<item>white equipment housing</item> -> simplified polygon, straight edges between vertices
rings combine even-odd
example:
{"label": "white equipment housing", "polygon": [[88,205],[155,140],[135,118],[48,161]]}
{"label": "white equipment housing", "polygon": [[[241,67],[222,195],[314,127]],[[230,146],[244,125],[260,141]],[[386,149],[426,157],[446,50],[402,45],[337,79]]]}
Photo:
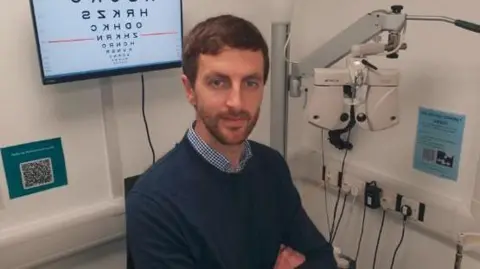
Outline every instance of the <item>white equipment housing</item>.
{"label": "white equipment housing", "polygon": [[[406,50],[405,36],[407,21],[422,21],[447,23],[472,32],[480,33],[480,24],[446,16],[430,15],[414,15],[402,13],[403,5],[392,5],[389,10],[378,9],[368,12],[339,33],[307,55],[297,61],[289,61],[290,21],[276,20],[272,25],[272,32],[271,108],[270,145],[286,157],[288,130],[287,126],[288,110],[288,97],[301,97],[304,87],[302,82],[305,78],[315,76],[316,84],[314,89],[310,89],[307,112],[310,124],[327,129],[333,129],[338,125],[349,126],[347,122],[341,121],[340,116],[344,121],[345,102],[342,81],[348,81],[347,70],[335,70],[331,72],[326,71],[349,54],[353,57],[366,57],[370,55],[382,56],[393,59],[398,58],[400,50]],[[365,120],[357,123],[364,129],[376,131],[395,126],[399,122],[398,111],[398,95],[397,91],[399,76],[397,70],[380,70],[369,68],[369,80],[362,84],[365,100],[353,100],[357,116],[365,116]],[[380,43],[381,34],[388,34],[388,41]],[[326,80],[330,75],[334,80]]]}
{"label": "white equipment housing", "polygon": [[355,105],[355,115],[357,124],[363,129],[371,131],[378,131],[390,128],[399,123],[399,111],[398,88],[400,76],[399,71],[395,69],[367,69],[366,79],[361,86],[356,88],[356,93],[354,99],[344,94],[344,86],[350,86],[355,87],[351,72],[348,68],[343,69],[327,68],[316,68],[314,71],[314,89],[309,92],[306,111],[309,123],[320,128],[331,130],[344,128],[348,123],[350,117],[342,117],[342,114],[349,116],[350,106]]}

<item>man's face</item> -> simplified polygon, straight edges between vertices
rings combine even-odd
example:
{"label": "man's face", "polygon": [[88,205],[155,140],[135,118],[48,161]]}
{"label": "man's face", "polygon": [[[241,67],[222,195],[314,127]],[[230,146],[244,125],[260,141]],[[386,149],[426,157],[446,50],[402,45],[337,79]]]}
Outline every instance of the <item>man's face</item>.
{"label": "man's face", "polygon": [[183,80],[189,101],[195,108],[197,113],[197,121],[201,121],[212,136],[220,143],[226,145],[238,145],[248,138],[258,120],[264,89],[264,69],[263,54],[259,52],[226,48],[219,55],[200,55],[198,63],[198,70],[195,84],[192,88],[185,76]]}

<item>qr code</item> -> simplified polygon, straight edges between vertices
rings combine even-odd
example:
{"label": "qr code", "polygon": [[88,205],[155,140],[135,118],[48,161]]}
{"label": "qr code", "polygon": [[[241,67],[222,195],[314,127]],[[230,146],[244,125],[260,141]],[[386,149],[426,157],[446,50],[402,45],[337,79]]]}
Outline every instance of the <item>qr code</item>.
{"label": "qr code", "polygon": [[422,156],[422,160],[425,162],[435,162],[436,158],[436,150],[432,149],[423,149]]}
{"label": "qr code", "polygon": [[37,187],[53,183],[54,179],[52,166],[52,162],[50,158],[43,158],[45,159],[40,159],[32,161],[21,163],[20,166],[22,181],[24,189],[28,189]]}

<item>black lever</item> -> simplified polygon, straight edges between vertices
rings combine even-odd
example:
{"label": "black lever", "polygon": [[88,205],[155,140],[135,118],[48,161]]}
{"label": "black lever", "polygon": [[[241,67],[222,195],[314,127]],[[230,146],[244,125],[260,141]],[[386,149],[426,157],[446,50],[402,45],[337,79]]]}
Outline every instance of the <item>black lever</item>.
{"label": "black lever", "polygon": [[365,64],[365,66],[374,70],[378,70],[378,68],[374,65],[366,60],[367,59],[362,59],[362,61],[361,61],[364,66]]}
{"label": "black lever", "polygon": [[394,14],[400,14],[403,9],[403,6],[401,5],[393,5],[392,4],[391,9]]}
{"label": "black lever", "polygon": [[473,32],[480,33],[480,25],[470,22],[463,20],[458,19],[454,21],[454,25],[456,25],[456,26]]}

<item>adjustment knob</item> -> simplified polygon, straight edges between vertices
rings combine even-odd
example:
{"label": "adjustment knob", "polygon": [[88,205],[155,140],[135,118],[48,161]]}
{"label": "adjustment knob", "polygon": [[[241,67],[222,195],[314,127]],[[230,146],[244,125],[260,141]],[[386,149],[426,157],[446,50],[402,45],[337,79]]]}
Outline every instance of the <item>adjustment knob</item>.
{"label": "adjustment knob", "polygon": [[396,14],[400,14],[403,9],[403,6],[401,5],[392,5],[391,8],[392,12]]}
{"label": "adjustment knob", "polygon": [[397,53],[392,53],[394,54],[390,54],[386,56],[387,58],[392,59],[398,59],[399,58],[399,54]]}
{"label": "adjustment knob", "polygon": [[365,114],[363,113],[361,113],[357,115],[357,121],[362,122],[364,122],[367,118]]}

